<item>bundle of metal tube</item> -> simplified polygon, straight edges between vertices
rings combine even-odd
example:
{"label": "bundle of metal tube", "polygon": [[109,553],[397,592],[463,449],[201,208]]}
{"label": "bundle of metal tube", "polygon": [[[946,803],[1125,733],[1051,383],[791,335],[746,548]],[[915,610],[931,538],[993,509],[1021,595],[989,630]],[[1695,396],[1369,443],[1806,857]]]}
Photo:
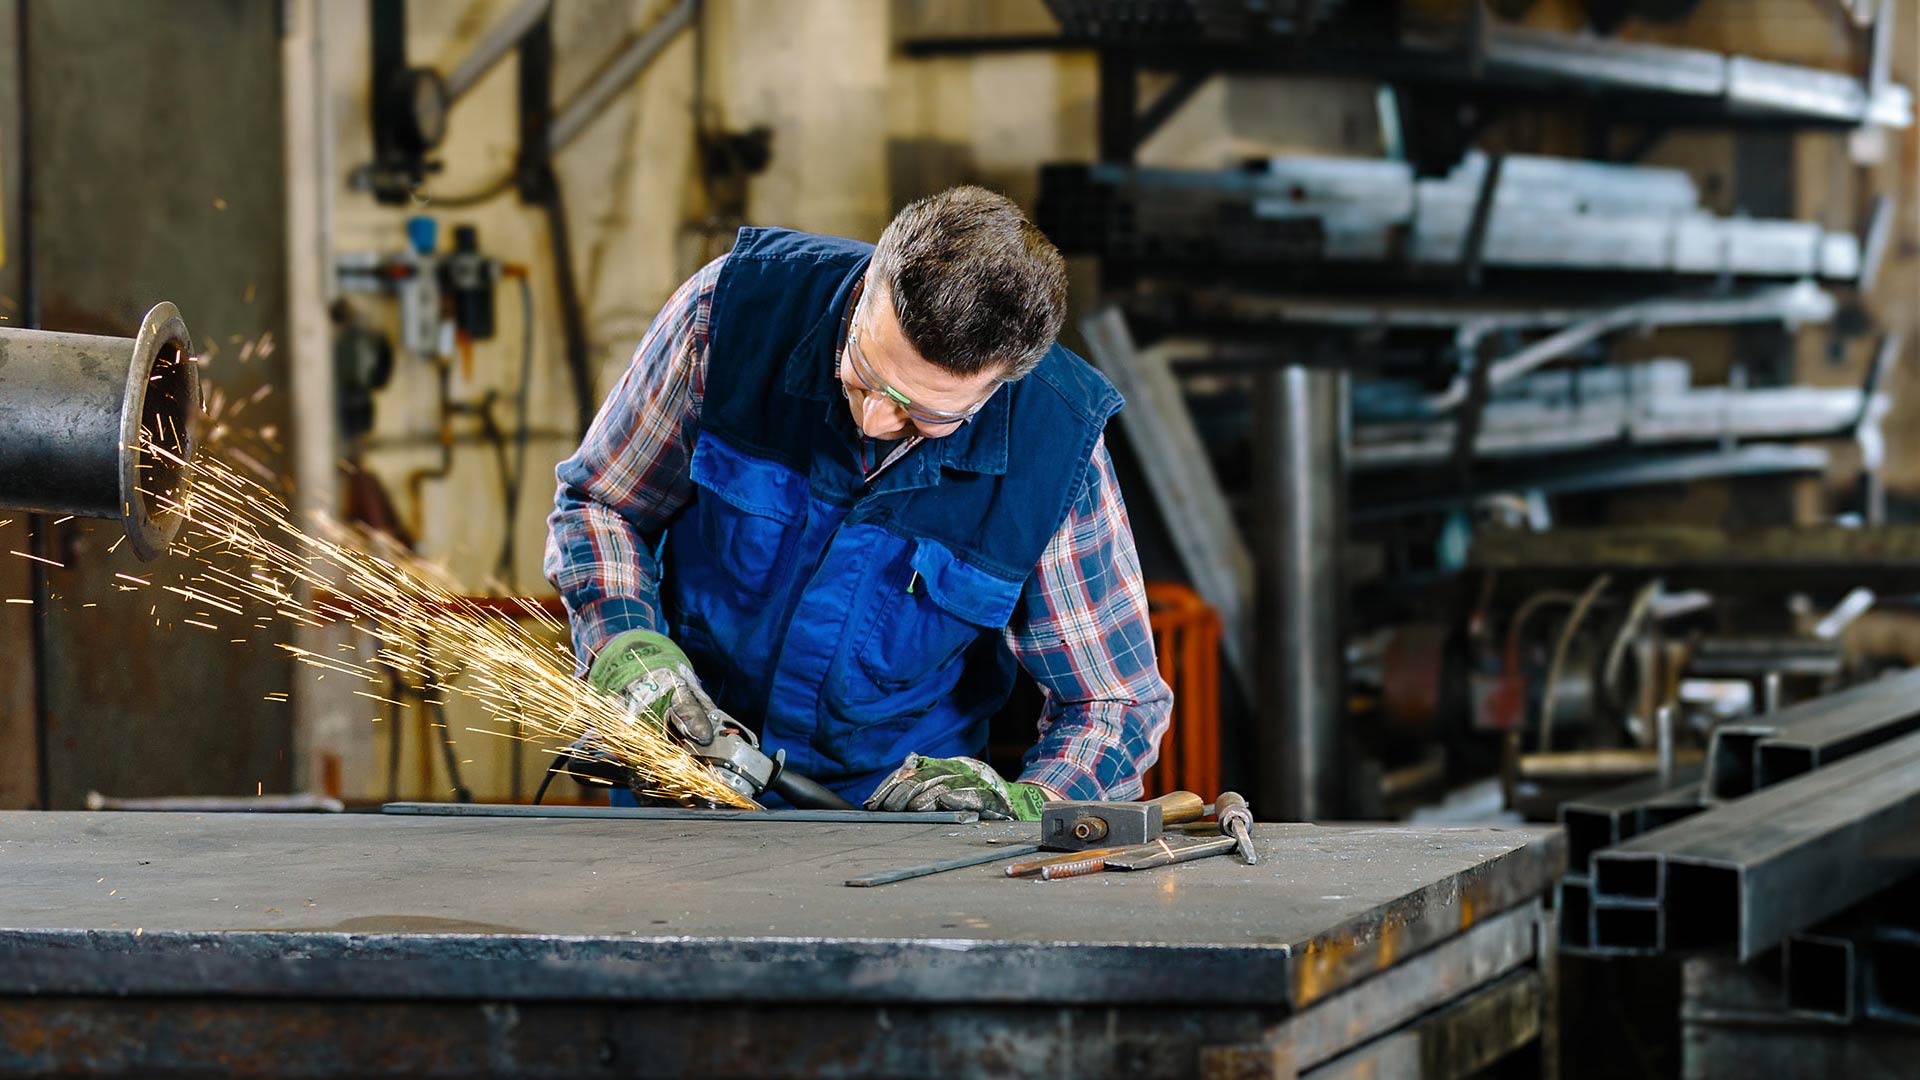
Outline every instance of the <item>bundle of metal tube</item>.
{"label": "bundle of metal tube", "polygon": [[1708,797],[1715,800],[1733,799],[1879,745],[1920,728],[1920,669],[1893,675],[1784,709],[1749,723],[1721,726],[1710,737],[1706,783]]}
{"label": "bundle of metal tube", "polygon": [[1592,854],[1589,939],[1595,951],[1637,953],[1729,947],[1743,963],[1779,945],[1785,938],[1874,895],[1920,868],[1920,855],[1894,842],[1920,828],[1920,732],[1913,733]]}
{"label": "bundle of metal tube", "polygon": [[1790,1011],[1847,1024],[1865,1019],[1920,1025],[1920,915],[1915,908],[1920,899],[1920,880],[1911,880],[1825,924],[1789,936],[1782,949],[1783,1002]]}

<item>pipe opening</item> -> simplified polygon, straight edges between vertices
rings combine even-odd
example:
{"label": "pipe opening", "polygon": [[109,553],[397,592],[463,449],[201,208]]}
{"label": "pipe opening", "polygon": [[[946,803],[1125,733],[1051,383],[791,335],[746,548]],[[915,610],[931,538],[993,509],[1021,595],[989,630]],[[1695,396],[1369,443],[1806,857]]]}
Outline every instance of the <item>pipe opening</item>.
{"label": "pipe opening", "polygon": [[190,373],[191,360],[183,355],[178,341],[161,344],[147,381],[142,408],[136,469],[136,496],[141,502],[141,517],[155,527],[169,542],[178,527],[178,516],[170,507],[179,504],[186,492],[185,463],[192,455],[191,417],[197,412],[196,387]]}
{"label": "pipe opening", "polygon": [[1843,939],[1818,937],[1798,937],[1791,940],[1787,949],[1786,984],[1787,1004],[1790,1009],[1836,1019],[1851,1021],[1855,1016],[1855,1004],[1853,1000],[1854,972],[1854,951],[1852,943]]}

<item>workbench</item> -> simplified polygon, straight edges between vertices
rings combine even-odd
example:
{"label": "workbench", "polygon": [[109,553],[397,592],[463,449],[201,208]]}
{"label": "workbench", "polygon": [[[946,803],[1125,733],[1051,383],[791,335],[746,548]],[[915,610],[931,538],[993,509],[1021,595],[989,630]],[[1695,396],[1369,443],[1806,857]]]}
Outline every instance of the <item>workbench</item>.
{"label": "workbench", "polygon": [[503,1076],[740,1075],[1248,1076],[1463,1075],[1518,1050],[1537,1054],[1552,1071],[1552,924],[1540,901],[1566,860],[1558,829],[1481,827],[1258,825],[1256,866],[1223,856],[1159,870],[1045,882],[1009,879],[993,864],[872,888],[846,888],[845,878],[1033,840],[1037,825],[221,814],[0,812],[0,1074],[84,1071],[99,1075]]}

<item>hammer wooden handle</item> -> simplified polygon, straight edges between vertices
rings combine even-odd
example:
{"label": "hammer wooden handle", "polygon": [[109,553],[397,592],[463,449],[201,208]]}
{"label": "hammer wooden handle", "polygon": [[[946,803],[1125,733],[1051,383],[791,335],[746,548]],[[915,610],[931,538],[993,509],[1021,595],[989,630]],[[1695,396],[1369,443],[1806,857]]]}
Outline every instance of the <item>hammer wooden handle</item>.
{"label": "hammer wooden handle", "polygon": [[1170,793],[1149,801],[1162,807],[1162,824],[1170,825],[1199,820],[1205,816],[1206,806],[1204,799],[1195,793],[1183,790]]}

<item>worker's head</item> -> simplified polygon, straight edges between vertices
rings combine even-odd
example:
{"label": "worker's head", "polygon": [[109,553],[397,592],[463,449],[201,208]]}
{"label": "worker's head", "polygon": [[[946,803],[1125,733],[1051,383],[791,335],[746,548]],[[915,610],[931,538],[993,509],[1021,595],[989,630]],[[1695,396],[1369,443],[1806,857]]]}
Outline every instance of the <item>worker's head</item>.
{"label": "worker's head", "polygon": [[917,434],[931,438],[953,433],[1003,384],[1027,375],[1055,342],[1064,318],[1066,278],[1061,254],[1008,198],[968,185],[911,203],[892,220],[877,244],[838,370],[856,422],[869,437],[892,439]]}

